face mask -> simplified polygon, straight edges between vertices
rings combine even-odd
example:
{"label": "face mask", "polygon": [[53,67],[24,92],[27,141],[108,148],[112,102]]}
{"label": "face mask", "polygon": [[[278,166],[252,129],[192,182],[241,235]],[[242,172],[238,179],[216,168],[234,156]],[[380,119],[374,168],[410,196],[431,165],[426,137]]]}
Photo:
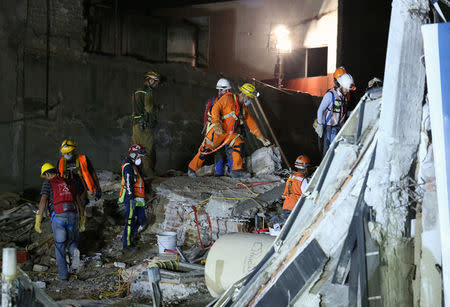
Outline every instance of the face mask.
{"label": "face mask", "polygon": [[252,100],[247,100],[244,104],[245,106],[249,106],[252,102]]}
{"label": "face mask", "polygon": [[136,159],[134,163],[135,163],[136,167],[137,166],[141,165],[142,161],[141,158],[137,158],[139,159]]}
{"label": "face mask", "polygon": [[73,156],[72,154],[65,154],[63,155],[66,160],[71,160]]}

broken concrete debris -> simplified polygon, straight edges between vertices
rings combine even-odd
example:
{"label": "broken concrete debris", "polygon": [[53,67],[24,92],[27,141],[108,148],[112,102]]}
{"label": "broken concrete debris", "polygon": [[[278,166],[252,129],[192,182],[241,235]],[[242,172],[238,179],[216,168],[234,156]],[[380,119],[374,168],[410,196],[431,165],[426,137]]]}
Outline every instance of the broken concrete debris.
{"label": "broken concrete debris", "polygon": [[[277,208],[284,180],[280,177],[273,174],[280,169],[275,160],[278,155],[276,149],[264,148],[253,155],[255,161],[252,171],[261,174],[255,177],[244,180],[240,180],[227,177],[201,177],[193,179],[178,174],[170,173],[171,177],[155,178],[152,183],[153,198],[149,201],[146,210],[149,218],[148,226],[139,233],[140,239],[137,252],[131,253],[122,252],[121,242],[123,219],[123,207],[117,204],[117,200],[121,177],[117,174],[106,171],[97,171],[103,194],[102,200],[91,199],[85,208],[86,221],[86,232],[81,233],[81,264],[78,272],[73,272],[72,291],[68,291],[57,279],[57,269],[51,229],[47,216],[42,224],[43,235],[31,231],[17,242],[27,247],[28,260],[20,264],[35,282],[36,286],[46,291],[49,295],[58,300],[70,297],[75,299],[94,298],[99,302],[123,296],[141,303],[148,302],[151,289],[146,269],[150,263],[160,263],[161,280],[159,284],[163,301],[171,304],[197,298],[205,302],[211,299],[205,283],[203,264],[207,256],[210,245],[226,233],[247,232],[255,229],[255,215],[259,214],[259,227],[266,227],[267,220],[262,218]],[[4,210],[3,225],[13,225],[8,221],[20,214],[22,218],[31,219],[25,227],[32,228],[36,207],[34,203],[21,200],[19,195],[4,194],[0,201]],[[171,252],[159,254],[157,235],[163,232],[174,232],[176,236],[176,244],[170,248]],[[23,231],[23,226],[11,232],[12,237]],[[264,162],[269,164],[263,167]]]}
{"label": "broken concrete debris", "polygon": [[35,264],[33,267],[33,271],[38,272],[46,272],[48,269],[48,267],[43,265]]}
{"label": "broken concrete debris", "polygon": [[282,164],[281,166],[282,161],[279,147],[264,147],[257,150],[251,155],[250,160],[251,163],[248,163],[248,168],[250,172],[255,174],[256,176],[264,174],[273,174],[279,172],[282,168]]}

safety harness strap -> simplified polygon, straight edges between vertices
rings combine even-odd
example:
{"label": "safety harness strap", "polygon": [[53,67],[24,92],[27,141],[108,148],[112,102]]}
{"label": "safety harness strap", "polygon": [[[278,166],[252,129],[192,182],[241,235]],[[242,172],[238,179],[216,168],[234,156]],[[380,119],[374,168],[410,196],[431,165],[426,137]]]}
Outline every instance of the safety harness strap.
{"label": "safety harness strap", "polygon": [[63,222],[57,218],[55,213],[53,210],[51,217],[51,221],[53,221],[53,220],[57,223],[63,227],[68,229],[70,231],[74,230],[73,229],[73,225],[68,224],[64,222]]}
{"label": "safety harness strap", "polygon": [[240,137],[240,134],[238,134],[230,141],[229,146],[232,147],[233,147],[234,144],[237,138]]}

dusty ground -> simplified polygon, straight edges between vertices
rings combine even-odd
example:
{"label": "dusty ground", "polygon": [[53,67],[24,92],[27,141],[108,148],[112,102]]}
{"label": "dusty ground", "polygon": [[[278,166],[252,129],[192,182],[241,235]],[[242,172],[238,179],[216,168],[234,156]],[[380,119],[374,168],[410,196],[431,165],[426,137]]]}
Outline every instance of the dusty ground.
{"label": "dusty ground", "polygon": [[[127,269],[135,265],[148,262],[158,255],[156,232],[158,227],[164,220],[164,209],[168,201],[180,202],[189,207],[212,195],[212,190],[220,197],[253,197],[258,193],[264,193],[278,184],[279,177],[275,176],[257,177],[245,180],[245,184],[266,181],[271,183],[248,188],[241,184],[239,180],[223,177],[201,177],[193,180],[184,176],[177,176],[170,178],[155,178],[152,183],[152,200],[147,208],[147,215],[150,219],[150,226],[141,233],[136,252],[123,253],[121,240],[123,231],[123,208],[117,202],[120,180],[119,176],[110,172],[100,172],[99,176],[103,192],[102,200],[96,202],[92,201],[86,208],[87,224],[86,231],[81,234],[80,250],[82,255],[83,265],[79,271],[71,276],[70,282],[58,281],[53,239],[49,219],[44,219],[42,224],[43,234],[37,234],[33,229],[36,205],[33,201],[39,200],[39,194],[35,192],[27,196],[32,199],[27,201],[15,195],[0,194],[0,208],[5,216],[13,207],[21,225],[17,227],[17,222],[6,224],[0,220],[1,226],[11,232],[0,232],[3,247],[12,246],[28,251],[28,260],[20,265],[33,281],[45,282],[45,292],[62,305],[85,306],[135,306],[152,304],[149,295],[136,292],[121,275],[121,269],[115,262],[124,264]],[[170,289],[173,285],[161,286],[166,306],[204,306],[212,300],[203,281],[184,285],[177,290]],[[236,200],[224,200],[211,199],[209,204],[204,206],[212,217],[220,206],[231,209],[235,207]],[[37,272],[32,269],[36,263],[49,268],[44,272]],[[184,298],[176,292],[183,292]],[[182,287],[191,287],[187,291]],[[165,296],[164,291],[171,291]],[[193,293],[187,297],[185,293]]]}
{"label": "dusty ground", "polygon": [[[113,214],[117,208],[112,211],[110,207],[109,213],[105,213],[102,218],[87,218],[87,231],[81,234],[80,250],[82,254],[83,266],[78,273],[72,275],[69,282],[59,281],[57,277],[57,267],[55,261],[52,240],[47,246],[47,251],[39,263],[49,267],[48,271],[41,273],[31,271],[28,263],[23,267],[33,281],[42,281],[46,283],[45,293],[57,301],[71,300],[70,304],[77,306],[133,306],[138,303],[143,304],[151,302],[150,298],[134,293],[130,293],[129,286],[120,276],[121,268],[115,267],[114,262],[124,263],[127,269],[136,264],[147,262],[157,255],[158,251],[156,236],[148,232],[143,232],[137,245],[138,249],[136,252],[123,252],[121,240],[123,231],[122,220],[119,214]],[[166,303],[170,306],[186,306],[194,306],[192,302],[212,299],[203,287],[202,292],[186,301],[172,300]],[[94,207],[94,215],[98,208]],[[204,306],[203,302],[196,306]],[[114,206],[111,203],[104,206]]]}

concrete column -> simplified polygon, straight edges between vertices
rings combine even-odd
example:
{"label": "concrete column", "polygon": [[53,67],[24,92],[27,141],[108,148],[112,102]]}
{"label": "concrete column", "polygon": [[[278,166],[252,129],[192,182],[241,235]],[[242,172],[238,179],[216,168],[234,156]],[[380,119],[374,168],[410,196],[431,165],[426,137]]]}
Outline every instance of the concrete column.
{"label": "concrete column", "polygon": [[413,269],[413,253],[411,240],[405,233],[405,224],[408,211],[408,191],[402,188],[405,182],[404,178],[410,173],[412,165],[416,157],[420,139],[422,104],[424,97],[425,69],[420,60],[422,54],[421,17],[416,12],[422,12],[426,13],[429,9],[427,0],[393,0],[385,67],[383,97],[379,124],[378,141],[375,165],[369,176],[368,187],[365,198],[366,202],[376,210],[376,222],[378,223],[380,254],[383,305],[388,306],[412,306],[412,296],[411,285]]}

